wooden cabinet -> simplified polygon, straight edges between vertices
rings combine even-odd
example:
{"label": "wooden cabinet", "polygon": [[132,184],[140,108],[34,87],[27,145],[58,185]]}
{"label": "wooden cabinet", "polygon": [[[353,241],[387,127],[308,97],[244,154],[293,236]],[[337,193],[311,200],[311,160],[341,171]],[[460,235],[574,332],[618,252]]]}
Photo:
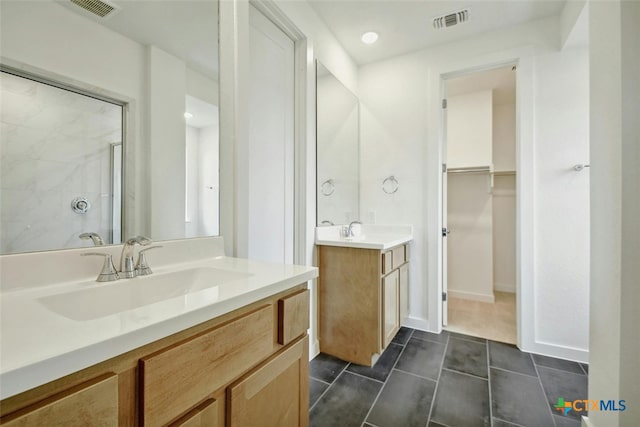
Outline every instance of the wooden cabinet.
{"label": "wooden cabinet", "polygon": [[229,427],[262,426],[295,427],[307,427],[309,422],[308,405],[308,339],[306,336],[229,387],[227,395]]}
{"label": "wooden cabinet", "polygon": [[58,426],[62,427],[109,426],[118,427],[118,376],[113,374],[108,374],[63,391],[41,402],[27,407],[8,416],[3,416],[0,420],[1,424],[8,427],[31,426]]}
{"label": "wooden cabinet", "polygon": [[309,292],[303,284],[265,299],[53,382],[2,401],[0,424],[14,427],[50,425],[71,426],[165,426],[202,427],[259,425],[308,425],[308,356]]}
{"label": "wooden cabinet", "polygon": [[389,274],[382,278],[382,282],[383,292],[382,290],[383,300],[382,320],[383,328],[383,347],[386,348],[389,344],[399,329],[400,325],[399,306],[399,274],[398,270],[394,270]]}
{"label": "wooden cabinet", "polygon": [[399,329],[401,322],[408,313],[408,245],[400,245],[385,251],[333,246],[319,246],[319,331],[320,351],[361,365],[373,366],[380,354],[389,344]]}

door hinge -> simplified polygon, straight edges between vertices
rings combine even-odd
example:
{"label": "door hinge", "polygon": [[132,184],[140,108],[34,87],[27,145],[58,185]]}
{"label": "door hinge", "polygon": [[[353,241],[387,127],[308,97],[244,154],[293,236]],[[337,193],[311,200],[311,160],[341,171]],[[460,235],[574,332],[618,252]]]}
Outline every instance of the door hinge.
{"label": "door hinge", "polygon": [[442,292],[442,301],[445,302],[447,301],[447,294],[446,292]]}
{"label": "door hinge", "polygon": [[447,165],[448,164],[444,163],[442,165],[442,173],[446,173],[447,171]]}
{"label": "door hinge", "polygon": [[445,109],[447,108],[447,99],[442,99],[442,108]]}
{"label": "door hinge", "polygon": [[443,227],[442,230],[442,237],[447,237],[447,235],[451,232],[448,229],[448,228]]}

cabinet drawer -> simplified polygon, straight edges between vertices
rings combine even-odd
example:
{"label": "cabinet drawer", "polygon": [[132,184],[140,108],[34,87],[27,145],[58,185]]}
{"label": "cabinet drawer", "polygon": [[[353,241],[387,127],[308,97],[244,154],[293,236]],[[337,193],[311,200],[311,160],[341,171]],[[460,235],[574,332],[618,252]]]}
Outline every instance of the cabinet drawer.
{"label": "cabinet drawer", "polygon": [[118,423],[118,376],[114,374],[108,374],[79,385],[34,405],[2,418],[0,422],[3,426],[11,427],[24,426],[59,426],[63,427],[108,426],[116,427]]}
{"label": "cabinet drawer", "polygon": [[217,400],[209,399],[176,422],[171,424],[170,427],[223,427],[224,419],[221,420],[221,406]]}
{"label": "cabinet drawer", "polygon": [[307,331],[309,327],[309,290],[305,289],[293,295],[283,298],[278,301],[278,343],[283,345],[287,344]]}
{"label": "cabinet drawer", "polygon": [[393,260],[392,262],[393,254],[393,250],[389,250],[389,251],[382,253],[382,273],[383,275],[387,274],[393,270]]}
{"label": "cabinet drawer", "polygon": [[270,304],[235,320],[144,358],[140,360],[141,390],[141,420],[144,425],[164,425],[208,397],[214,392],[240,375],[250,366],[254,366],[267,357],[274,350],[274,316],[273,309]]}
{"label": "cabinet drawer", "polygon": [[406,261],[406,245],[402,245],[392,249],[393,256],[392,257],[392,269],[396,269]]}

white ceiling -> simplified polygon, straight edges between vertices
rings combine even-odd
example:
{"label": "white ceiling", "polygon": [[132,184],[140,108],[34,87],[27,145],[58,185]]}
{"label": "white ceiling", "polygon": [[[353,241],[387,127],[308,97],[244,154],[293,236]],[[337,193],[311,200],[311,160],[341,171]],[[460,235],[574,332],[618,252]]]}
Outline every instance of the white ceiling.
{"label": "white ceiling", "polygon": [[[566,0],[507,0],[497,1],[475,0],[460,1],[410,0],[308,0],[312,6],[356,63],[360,65],[437,45],[467,38],[492,30],[515,25],[560,13]],[[451,27],[437,30],[433,28],[432,21],[435,17],[454,12],[462,9],[469,9],[470,21]],[[379,35],[378,41],[372,45],[366,45],[360,41],[361,34],[368,31],[376,31]]]}

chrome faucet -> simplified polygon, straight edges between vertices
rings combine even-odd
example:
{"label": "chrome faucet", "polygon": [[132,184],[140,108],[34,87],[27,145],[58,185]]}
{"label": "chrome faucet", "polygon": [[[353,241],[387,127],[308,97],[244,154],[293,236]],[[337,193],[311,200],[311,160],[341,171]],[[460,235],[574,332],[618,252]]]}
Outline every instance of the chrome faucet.
{"label": "chrome faucet", "polygon": [[146,246],[151,244],[151,240],[143,236],[135,236],[135,237],[128,239],[125,243],[122,250],[120,266],[121,278],[132,278],[136,277],[136,272],[133,258],[134,248],[135,244],[140,244],[142,246]]}
{"label": "chrome faucet", "polygon": [[353,229],[353,225],[356,224],[362,224],[362,222],[355,220],[357,221],[352,221],[349,225],[347,229],[346,236],[347,238],[351,238],[354,237]]}
{"label": "chrome faucet", "polygon": [[86,240],[91,239],[93,242],[94,246],[100,246],[104,245],[104,242],[100,235],[96,233],[92,232],[87,232],[80,234],[78,237],[81,239]]}

